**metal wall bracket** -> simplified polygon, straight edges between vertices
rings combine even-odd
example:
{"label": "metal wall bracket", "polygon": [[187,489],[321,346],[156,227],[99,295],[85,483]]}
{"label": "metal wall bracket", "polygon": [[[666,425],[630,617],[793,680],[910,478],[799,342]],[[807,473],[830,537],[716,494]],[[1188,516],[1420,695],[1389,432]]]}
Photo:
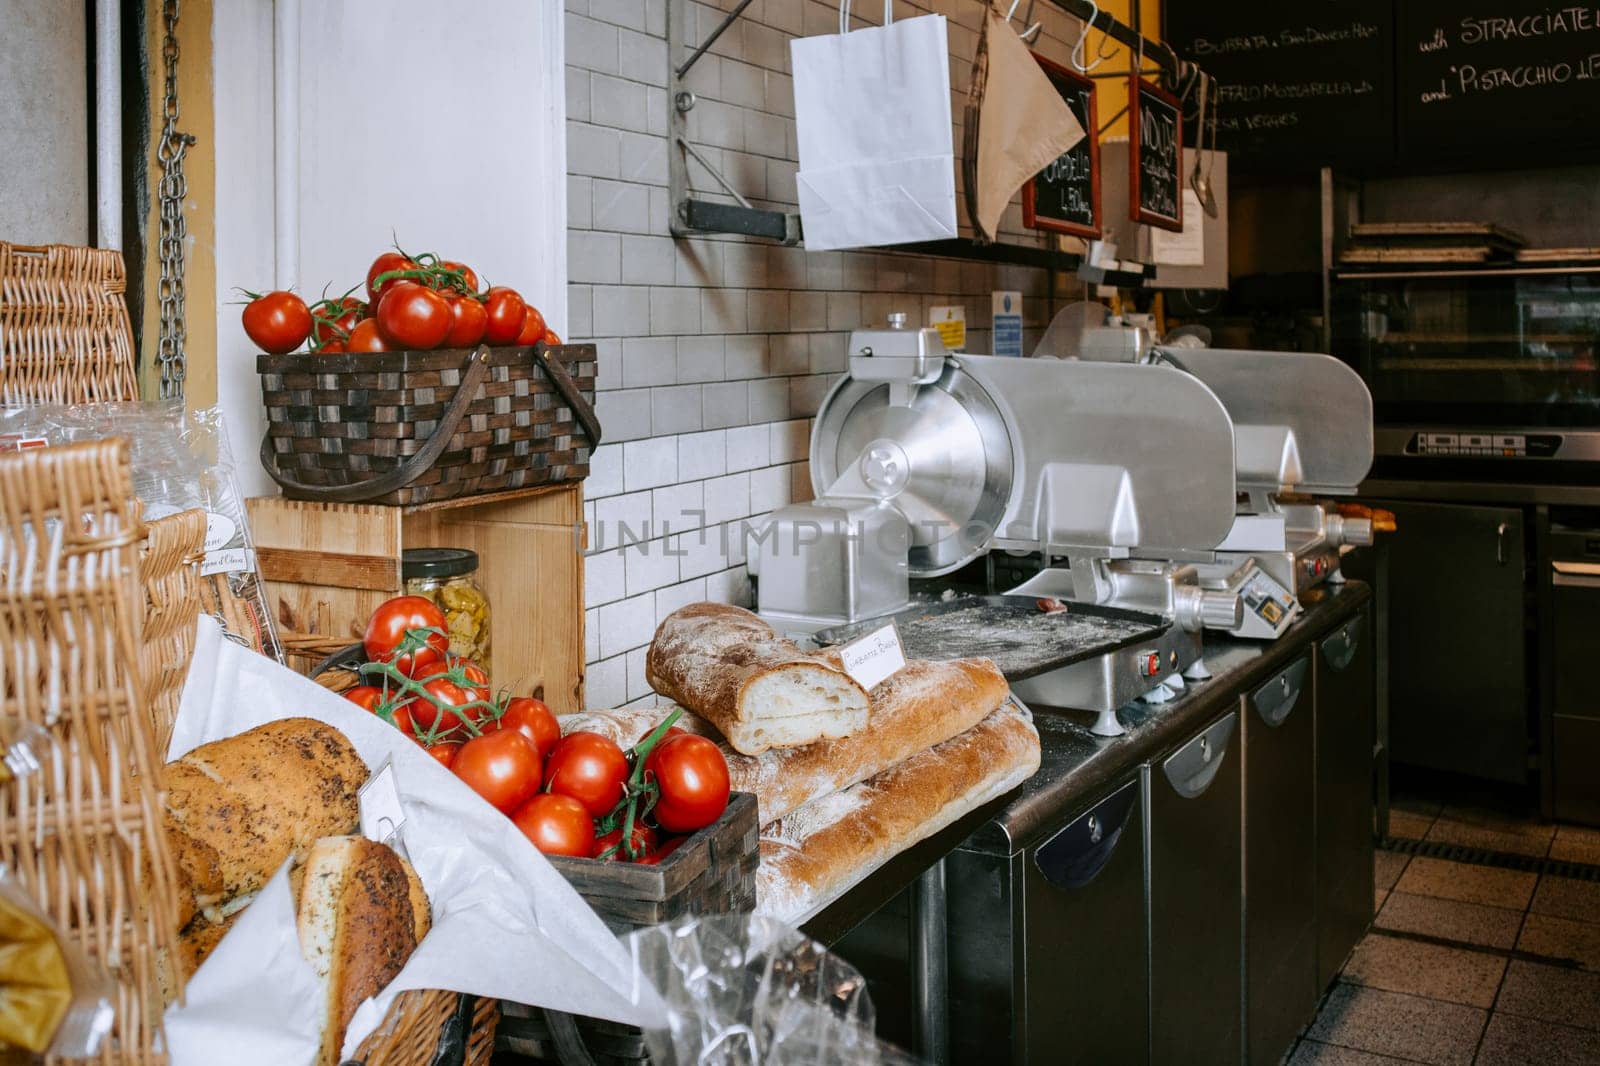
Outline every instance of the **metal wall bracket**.
{"label": "metal wall bracket", "polygon": [[[739,0],[701,40],[690,40],[693,29],[689,0],[667,0],[669,172],[670,232],[676,237],[718,233],[766,238],[785,245],[800,245],[803,235],[799,214],[756,207],[693,145],[688,132],[688,116],[699,101],[687,82],[690,72],[718,39],[740,18],[754,0]],[[1064,272],[1077,270],[1082,256],[1045,246],[999,242],[984,244],[965,238],[894,246],[882,250],[1030,266]],[[1199,66],[1182,61],[1166,43],[1146,40],[1136,26],[1130,27],[1102,13],[1091,0],[1044,0],[1049,4],[1091,25],[1154,63],[1180,93],[1195,79]],[[691,165],[703,170],[735,203],[696,198],[690,184]],[[1117,276],[1116,282],[1142,283],[1142,276]]]}

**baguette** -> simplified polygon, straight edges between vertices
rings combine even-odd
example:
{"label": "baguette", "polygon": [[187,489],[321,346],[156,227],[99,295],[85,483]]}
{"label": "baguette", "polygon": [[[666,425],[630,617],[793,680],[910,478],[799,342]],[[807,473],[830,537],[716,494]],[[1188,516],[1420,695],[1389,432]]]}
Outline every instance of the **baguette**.
{"label": "baguette", "polygon": [[1009,702],[970,730],[846,790],[823,797],[762,828],[757,876],[757,913],[798,926],[895,855],[930,836],[1032,776],[1041,763],[1040,741],[1029,714]]}
{"label": "baguette", "polygon": [[369,771],[349,741],[335,728],[308,718],[291,718],[268,723],[239,735],[200,746],[163,768],[164,823],[178,865],[180,894],[179,928],[186,928],[200,914],[216,925],[236,906],[260,889],[284,862],[304,851],[316,838],[352,832],[359,822],[357,794]]}
{"label": "baguette", "polygon": [[322,1040],[316,1066],[335,1066],[340,1062],[344,1035],[360,1004],[386,987],[398,974],[429,929],[431,917],[428,901],[413,867],[389,847],[358,836],[334,836],[315,841],[304,862],[296,910],[301,951],[321,981],[325,995]]}
{"label": "baguette", "polygon": [[680,609],[661,622],[646,656],[646,678],[655,691],[695,711],[718,728],[737,752],[755,756],[771,748],[799,747],[822,739],[849,737],[866,727],[869,702],[865,690],[837,666],[818,657],[807,656],[753,613],[730,605],[697,602]]}
{"label": "baguette", "polygon": [[[978,724],[1000,705],[1008,691],[1004,678],[988,659],[966,659],[947,662],[913,661],[871,691],[868,724],[860,736],[843,740],[825,740],[801,747],[770,750],[754,757],[736,752],[723,741],[732,790],[755,794],[762,823],[778,819],[799,807],[875,775]],[[562,716],[563,731],[586,730],[603,733],[624,747],[637,743],[669,712],[666,708],[645,707]],[[690,712],[678,723],[688,731],[722,740],[708,723]]]}

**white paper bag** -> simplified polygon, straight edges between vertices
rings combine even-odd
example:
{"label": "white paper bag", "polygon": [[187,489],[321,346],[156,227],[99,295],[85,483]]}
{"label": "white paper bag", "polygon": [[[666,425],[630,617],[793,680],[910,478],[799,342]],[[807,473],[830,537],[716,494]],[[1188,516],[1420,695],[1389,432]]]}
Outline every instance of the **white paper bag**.
{"label": "white paper bag", "polygon": [[[400,991],[413,988],[454,990],[648,1026],[663,1021],[662,1006],[648,985],[641,985],[622,946],[580,896],[514,826],[398,730],[304,677],[224,638],[215,620],[203,615],[167,758],[279,718],[311,717],[339,728],[374,771],[389,759],[406,817],[400,835],[432,905],[432,927],[393,983],[358,1009],[346,1035],[346,1057],[377,1026]],[[313,972],[300,955],[286,876],[282,869],[218,945],[187,986],[185,1006],[169,1008],[164,1019],[174,1066],[288,1066],[311,1061],[319,1042]]]}
{"label": "white paper bag", "polygon": [[791,51],[799,155],[798,194],[805,246],[811,250],[877,246],[956,237],[957,229],[947,26],[943,15],[929,15],[892,23],[892,2],[884,0],[885,25],[847,32],[849,0],[841,6],[841,33],[792,40]]}

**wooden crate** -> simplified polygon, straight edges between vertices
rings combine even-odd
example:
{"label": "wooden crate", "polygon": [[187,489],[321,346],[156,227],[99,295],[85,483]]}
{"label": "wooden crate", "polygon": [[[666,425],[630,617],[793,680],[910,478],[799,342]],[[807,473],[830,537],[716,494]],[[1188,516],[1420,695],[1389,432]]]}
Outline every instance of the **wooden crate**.
{"label": "wooden crate", "polygon": [[[612,929],[620,934],[637,927],[666,922],[682,916],[751,912],[756,905],[755,875],[759,862],[759,811],[755,795],[735,791],[718,821],[694,834],[657,866],[553,856],[547,858]],[[650,1059],[643,1034],[638,1028],[589,1017],[573,1016],[507,1001],[501,1004],[502,1016],[496,1035],[496,1048],[512,1054],[571,1065],[591,1061],[598,1066],[648,1066]],[[561,1045],[568,1042],[581,1046],[584,1052],[565,1056]]]}
{"label": "wooden crate", "polygon": [[584,662],[583,535],[581,482],[566,483],[404,507],[363,504],[329,504],[265,497],[246,501],[270,607],[285,630],[354,641],[372,609],[402,590],[399,559],[404,549],[420,547],[452,547],[473,550],[480,556],[479,578],[491,602],[492,673],[494,685],[543,698],[558,715],[585,709],[582,694]]}
{"label": "wooden crate", "polygon": [[754,875],[759,861],[759,823],[756,796],[735,791],[719,820],[693,834],[679,848],[655,866],[548,855],[548,859],[611,928],[618,931],[670,921],[687,914],[734,913],[753,910],[755,903]]}

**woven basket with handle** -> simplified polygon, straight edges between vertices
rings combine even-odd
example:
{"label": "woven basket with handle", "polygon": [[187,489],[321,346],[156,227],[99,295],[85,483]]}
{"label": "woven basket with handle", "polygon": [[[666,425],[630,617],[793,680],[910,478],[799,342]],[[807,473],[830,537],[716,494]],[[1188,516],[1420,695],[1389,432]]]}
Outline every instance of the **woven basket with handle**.
{"label": "woven basket with handle", "polygon": [[416,504],[584,478],[602,430],[593,410],[597,353],[593,345],[534,346],[378,353],[260,355],[257,362],[269,424],[259,452],[264,468],[290,498],[322,502]]}
{"label": "woven basket with handle", "polygon": [[0,402],[6,404],[75,403],[139,399],[133,349],[125,298],[126,277],[123,258],[118,251],[62,245],[32,246],[0,242]]}
{"label": "woven basket with handle", "polygon": [[139,549],[143,531],[131,489],[126,443],[112,440],[0,456],[0,641],[0,714],[45,728],[55,747],[42,772],[21,775],[0,789],[0,857],[67,939],[113,978],[116,1015],[111,1037],[95,1061],[106,1064],[165,1063],[158,1036],[162,1003],[155,972],[157,953],[176,946],[176,876],[162,825],[155,782],[162,761],[138,668],[145,597],[139,582]]}

